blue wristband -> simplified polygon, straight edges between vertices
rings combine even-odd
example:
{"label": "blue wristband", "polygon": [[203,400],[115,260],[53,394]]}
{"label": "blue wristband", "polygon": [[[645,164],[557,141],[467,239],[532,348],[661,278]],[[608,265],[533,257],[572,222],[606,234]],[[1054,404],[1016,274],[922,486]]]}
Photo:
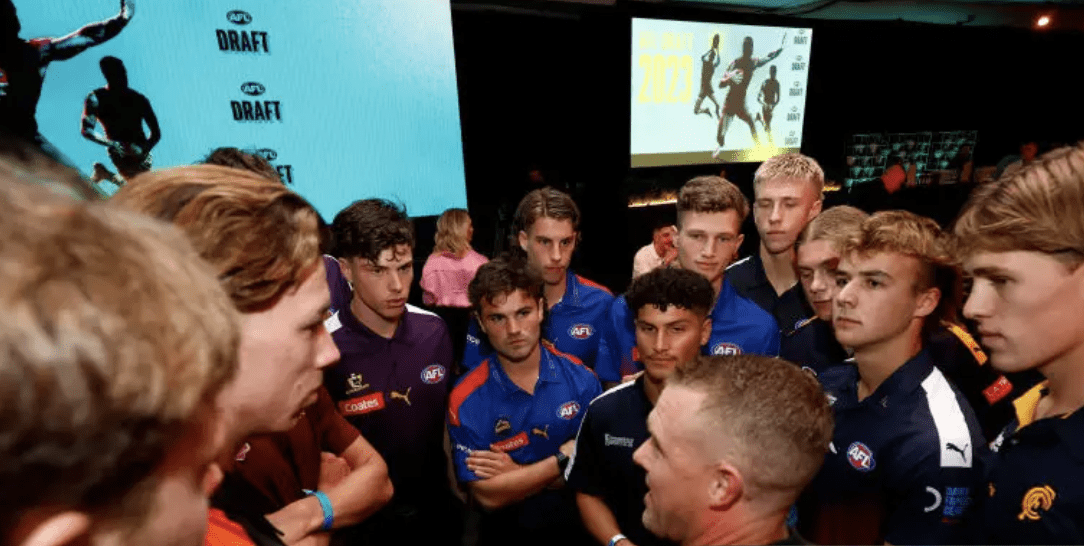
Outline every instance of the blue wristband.
{"label": "blue wristband", "polygon": [[328,531],[332,529],[334,522],[334,514],[332,505],[327,495],[321,491],[315,491],[304,489],[302,490],[306,495],[316,497],[319,502],[323,512],[324,518],[321,530]]}

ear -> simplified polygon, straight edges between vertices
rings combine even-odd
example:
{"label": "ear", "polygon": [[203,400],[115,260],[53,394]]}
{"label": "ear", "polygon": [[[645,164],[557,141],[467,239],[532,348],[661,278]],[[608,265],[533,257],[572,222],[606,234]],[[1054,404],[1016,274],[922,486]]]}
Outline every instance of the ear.
{"label": "ear", "polygon": [[822,212],[823,204],[823,199],[817,199],[813,205],[810,209],[809,213],[807,216],[806,223],[810,222],[818,215]]}
{"label": "ear", "polygon": [[339,265],[340,271],[343,276],[352,287],[354,283],[353,270],[350,266],[349,258],[335,258]]}
{"label": "ear", "polygon": [[478,324],[480,331],[488,337],[488,333],[484,322],[480,314],[472,311],[471,315],[474,321]]}
{"label": "ear", "polygon": [[734,259],[736,260],[738,256],[738,253],[740,250],[744,241],[744,234],[738,234],[736,238],[735,254]]}
{"label": "ear", "polygon": [[707,316],[704,320],[701,326],[700,345],[703,346],[709,342],[712,330],[712,320],[710,316]]}
{"label": "ear", "polygon": [[517,235],[519,244],[522,250],[527,251],[528,244],[529,238],[527,232],[520,230]]}
{"label": "ear", "polygon": [[744,494],[744,481],[739,471],[731,464],[720,461],[712,471],[709,493],[709,506],[714,509],[723,510],[728,509],[738,502]]}
{"label": "ear", "polygon": [[62,546],[76,543],[78,539],[89,531],[90,525],[89,517],[85,513],[68,511],[53,515],[36,526],[30,533],[18,546]]}
{"label": "ear", "polygon": [[936,309],[941,297],[941,292],[939,288],[934,287],[924,291],[917,296],[916,303],[916,309],[914,315],[917,318],[923,318],[929,316]]}

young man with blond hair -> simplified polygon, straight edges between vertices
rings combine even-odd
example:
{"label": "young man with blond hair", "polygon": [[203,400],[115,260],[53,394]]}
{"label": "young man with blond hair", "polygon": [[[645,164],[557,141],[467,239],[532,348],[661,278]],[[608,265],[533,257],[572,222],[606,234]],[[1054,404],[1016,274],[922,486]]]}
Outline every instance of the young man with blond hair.
{"label": "young man with blond hair", "polygon": [[[222,460],[227,471],[222,487],[216,492],[214,503],[255,537],[269,534],[287,543],[326,539],[328,531],[358,523],[392,496],[386,465],[371,445],[342,422],[334,426],[336,439],[327,443],[349,468],[348,475],[333,486],[308,496],[298,489],[318,486],[322,455],[313,433],[329,428],[316,423],[324,416],[333,419],[338,416],[327,411],[331,403],[322,389],[322,370],[339,360],[339,353],[325,326],[330,300],[320,248],[320,218],[313,206],[280,183],[246,171],[210,165],[171,168],[142,175],[113,195],[112,202],[173,223],[182,229],[202,257],[211,264],[242,318],[239,376],[224,395],[224,413],[231,422],[233,447],[257,433],[290,433],[276,440],[293,446],[291,457],[282,460],[282,451],[256,442],[227,454]],[[281,479],[296,472],[302,475],[300,488],[264,485]],[[277,491],[284,491],[271,513],[267,499]],[[310,442],[298,442],[298,425],[308,430]]]}
{"label": "young man with blond hair", "polygon": [[795,265],[795,243],[803,229],[821,211],[824,180],[823,170],[813,158],[797,153],[786,153],[768,159],[757,170],[754,176],[754,200],[752,210],[760,242],[757,252],[731,265],[725,273],[736,291],[773,315],[781,330],[782,340],[781,352],[787,352],[794,329],[814,314],[803,297]]}
{"label": "young man with blond hair", "polygon": [[975,321],[993,366],[1004,373],[1037,370],[1046,380],[1015,401],[1016,417],[993,443],[993,467],[980,493],[977,543],[1030,544],[1077,543],[1084,541],[1084,499],[1080,485],[1084,477],[1084,437],[1081,433],[1084,399],[1084,327],[1079,314],[1084,305],[1084,173],[1084,146],[1078,145],[1050,152],[1015,174],[978,188],[954,227],[966,273],[973,278],[973,287],[964,307],[964,315]]}
{"label": "young man with blond hair", "polygon": [[[750,211],[747,200],[735,185],[718,176],[703,176],[690,179],[679,192],[677,207],[678,232],[676,240],[679,267],[698,273],[709,281],[715,294],[715,301],[710,314],[712,329],[710,338],[702,350],[703,354],[732,355],[748,353],[778,356],[780,343],[779,328],[772,315],[738,293],[726,278],[726,269],[735,258],[742,241],[741,226]],[[635,318],[624,297],[615,299],[610,312],[610,322],[606,345],[609,350],[605,360],[600,359],[595,371],[604,383],[617,383],[622,377],[643,369],[636,347]]]}
{"label": "young man with blond hair", "polygon": [[633,458],[646,472],[647,491],[642,522],[653,534],[683,546],[702,546],[732,544],[807,544],[796,531],[785,524],[790,507],[824,462],[833,427],[832,412],[816,380],[787,362],[758,355],[700,356],[674,370],[647,421],[651,437],[635,451]]}
{"label": "young man with blond hair", "polygon": [[[29,546],[153,544],[200,546],[207,524],[207,480],[216,457],[224,445],[227,425],[218,408],[238,370],[239,317],[213,274],[180,233],[165,224],[105,205],[74,202],[27,183],[51,185],[68,177],[60,167],[42,171],[33,164],[3,156],[0,181],[0,297],[4,311],[0,319],[0,479],[4,489],[0,512],[0,544]],[[17,175],[6,167],[21,166]]]}
{"label": "young man with blond hair", "polygon": [[819,376],[835,412],[835,432],[825,464],[800,504],[799,517],[805,536],[819,544],[958,544],[965,538],[963,519],[981,474],[976,461],[984,452],[981,431],[966,398],[942,375],[923,339],[946,318],[954,317],[958,295],[959,270],[953,263],[948,238],[933,220],[902,211],[888,211],[875,214],[863,222],[857,235],[845,243],[836,275],[838,291],[834,298],[833,325],[839,343],[854,350],[854,366],[835,366]]}

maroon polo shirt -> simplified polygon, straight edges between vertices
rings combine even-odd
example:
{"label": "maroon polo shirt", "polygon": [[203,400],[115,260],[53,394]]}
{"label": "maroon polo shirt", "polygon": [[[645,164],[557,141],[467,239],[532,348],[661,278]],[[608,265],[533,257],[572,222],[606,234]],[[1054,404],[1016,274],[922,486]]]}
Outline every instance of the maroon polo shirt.
{"label": "maroon polo shirt", "polygon": [[325,322],[341,354],[340,362],[325,370],[324,382],[339,410],[364,436],[385,459],[394,488],[396,500],[411,503],[425,503],[438,488],[448,488],[447,465],[443,444],[445,411],[452,381],[451,372],[453,364],[451,340],[443,320],[434,314],[408,305],[393,338],[380,337],[358,321],[350,309],[351,291],[334,258],[324,257],[332,303],[332,316]]}

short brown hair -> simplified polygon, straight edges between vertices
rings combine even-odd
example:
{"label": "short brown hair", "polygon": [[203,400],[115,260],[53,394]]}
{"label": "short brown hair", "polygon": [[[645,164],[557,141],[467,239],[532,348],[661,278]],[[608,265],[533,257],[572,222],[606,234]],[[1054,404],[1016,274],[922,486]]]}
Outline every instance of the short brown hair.
{"label": "short brown hair", "polygon": [[524,290],[533,300],[544,299],[544,282],[540,275],[533,271],[522,257],[506,253],[493,259],[480,267],[468,286],[468,296],[472,311],[480,316],[483,302],[491,303],[495,298],[511,294],[518,290]]}
{"label": "short brown hair", "polygon": [[1084,143],[1049,152],[1011,176],[979,187],[966,204],[954,227],[958,255],[965,256],[978,252],[1034,251],[1056,256],[1074,267],[1084,261]]}
{"label": "short brown hair", "polygon": [[415,243],[413,224],[407,213],[405,206],[396,204],[387,200],[374,198],[356,201],[338,213],[332,223],[332,231],[334,242],[334,254],[341,258],[361,258],[375,264],[384,250],[406,244],[412,251]]}
{"label": "short brown hair", "polygon": [[468,237],[467,228],[471,220],[467,210],[459,208],[452,208],[444,211],[436,223],[436,229],[434,253],[449,252],[460,257],[464,256],[470,248],[470,241]]}
{"label": "short brown hair", "polygon": [[936,287],[940,292],[940,300],[934,312],[925,319],[923,333],[928,334],[939,325],[941,321],[956,322],[962,291],[962,277],[959,265],[952,252],[952,239],[934,220],[902,210],[876,212],[863,222],[857,235],[847,240],[841,250],[841,254],[856,253],[861,256],[884,252],[901,254],[918,260],[921,266],[920,275],[913,288],[917,292]]}
{"label": "short brown hair", "polygon": [[211,165],[216,165],[235,168],[248,171],[264,177],[281,183],[285,183],[275,168],[269,161],[259,154],[242,150],[235,147],[219,147],[212,151],[201,163]]}
{"label": "short brown hair", "polygon": [[865,212],[849,205],[839,205],[823,211],[807,224],[798,238],[796,246],[814,241],[827,240],[837,249],[841,249],[847,240],[855,237],[859,234],[861,225],[870,216]]}
{"label": "short brown hair", "polygon": [[320,215],[306,200],[281,184],[239,169],[208,165],[171,168],[140,175],[119,190],[111,200],[119,205],[142,212],[180,226],[202,257],[212,264],[238,309],[246,313],[269,308],[289,289],[300,284],[320,260]]}
{"label": "short brown hair", "polygon": [[141,521],[150,505],[146,497],[157,485],[156,473],[177,440],[194,427],[206,425],[215,398],[236,372],[239,333],[238,314],[212,272],[178,230],[158,221],[101,204],[78,203],[0,179],[0,306],[5,310],[0,319],[0,482],[5,487],[0,512],[0,542],[9,539],[20,516],[34,509],[91,512],[97,520],[126,526],[128,521]]}
{"label": "short brown hair", "polygon": [[556,220],[570,220],[574,231],[578,233],[581,217],[580,210],[572,198],[567,193],[548,187],[530,191],[518,204],[513,220],[512,238],[515,239],[520,231],[528,232],[537,220],[544,217]]}
{"label": "short brown hair", "polygon": [[754,175],[754,188],[766,181],[781,178],[793,178],[808,181],[812,184],[818,198],[822,197],[824,182],[824,173],[817,161],[810,157],[799,153],[784,153],[768,159],[757,169]]}
{"label": "short brown hair", "polygon": [[677,216],[679,227],[683,221],[684,212],[708,213],[723,212],[734,209],[738,214],[740,222],[744,222],[749,212],[749,204],[747,199],[737,186],[723,178],[718,176],[699,176],[688,181],[680,190],[677,203]]}
{"label": "short brown hair", "polygon": [[681,386],[705,394],[704,400],[697,413],[702,434],[726,441],[728,461],[740,469],[745,481],[756,489],[784,492],[791,502],[813,478],[821,467],[833,433],[833,413],[818,381],[796,365],[776,358],[746,354],[734,356],[700,356],[676,368],[667,386]]}

